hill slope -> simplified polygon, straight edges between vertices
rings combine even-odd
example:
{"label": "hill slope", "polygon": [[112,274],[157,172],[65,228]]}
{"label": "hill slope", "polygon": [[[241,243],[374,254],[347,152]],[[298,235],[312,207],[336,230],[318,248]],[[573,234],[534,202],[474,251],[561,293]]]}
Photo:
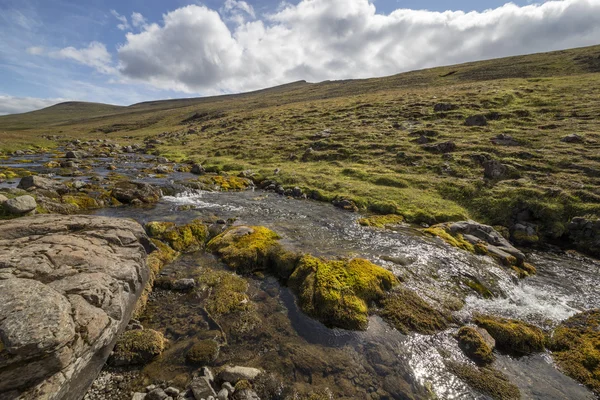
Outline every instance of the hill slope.
{"label": "hill slope", "polygon": [[[246,94],[142,103],[126,107],[98,105],[73,106],[75,113],[62,105],[22,115],[0,117],[0,132],[4,148],[57,145],[40,138],[43,132],[68,138],[110,138],[127,144],[157,137],[164,143],[152,151],[172,158],[199,161],[217,171],[235,173],[249,169],[286,186],[299,186],[313,191],[316,198],[329,200],[336,196],[349,198],[371,211],[403,214],[410,221],[432,223],[469,217],[515,230],[517,225],[531,228],[522,241],[552,240],[565,235],[570,218],[600,213],[600,46],[471,63],[411,72],[383,78],[310,84],[301,82]],[[578,134],[569,143],[562,140],[570,134]]]}

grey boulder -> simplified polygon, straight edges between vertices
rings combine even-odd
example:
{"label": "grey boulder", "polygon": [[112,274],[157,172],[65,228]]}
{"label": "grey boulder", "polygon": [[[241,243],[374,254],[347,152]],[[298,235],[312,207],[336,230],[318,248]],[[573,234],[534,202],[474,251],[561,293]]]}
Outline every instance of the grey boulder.
{"label": "grey boulder", "polygon": [[36,200],[32,196],[28,195],[23,195],[15,198],[4,201],[2,205],[6,211],[7,211],[11,214],[15,214],[19,215],[28,213],[36,209],[37,205]]}

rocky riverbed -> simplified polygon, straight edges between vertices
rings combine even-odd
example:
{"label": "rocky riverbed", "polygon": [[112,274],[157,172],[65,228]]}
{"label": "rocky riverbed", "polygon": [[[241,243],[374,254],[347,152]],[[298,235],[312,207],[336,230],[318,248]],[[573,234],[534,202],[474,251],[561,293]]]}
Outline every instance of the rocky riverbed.
{"label": "rocky riverbed", "polygon": [[[207,173],[200,165],[174,163],[118,147],[109,142],[76,143],[59,155],[19,155],[2,161],[5,180],[0,185],[3,221],[0,226],[0,305],[0,399],[39,398],[134,399],[330,399],[479,398],[592,399],[599,393],[597,336],[600,262],[581,254],[552,247],[516,249],[500,231],[471,221],[420,228],[403,223],[397,216],[368,216],[360,220],[351,201],[339,199],[333,205],[306,200],[312,194],[272,182],[258,182],[249,171],[239,176]],[[594,220],[576,219],[569,227],[593,253],[598,234]]]}

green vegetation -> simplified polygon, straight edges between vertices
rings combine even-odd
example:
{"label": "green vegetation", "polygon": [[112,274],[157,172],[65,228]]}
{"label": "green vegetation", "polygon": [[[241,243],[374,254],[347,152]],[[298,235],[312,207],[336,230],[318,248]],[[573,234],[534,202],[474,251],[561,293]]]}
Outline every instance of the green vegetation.
{"label": "green vegetation", "polygon": [[491,336],[495,339],[497,348],[519,354],[529,354],[535,352],[539,352],[544,350],[546,341],[546,336],[539,328],[521,321],[496,317],[485,315],[479,315],[474,318],[474,322],[479,326],[487,330]]}
{"label": "green vegetation", "polygon": [[519,390],[514,384],[510,383],[509,379],[499,371],[488,367],[478,368],[467,364],[463,364],[455,362],[447,362],[450,371],[475,390],[496,400],[513,400],[521,398]]}
{"label": "green vegetation", "polygon": [[255,227],[237,226],[212,239],[208,244],[208,249],[216,254],[223,259],[225,263],[233,269],[241,273],[245,273],[268,269],[271,264],[271,253],[280,248],[278,242],[279,236],[274,232],[264,227]]}
{"label": "green vegetation", "polygon": [[598,395],[600,395],[600,309],[594,309],[577,314],[563,322],[552,334],[549,345],[553,358],[561,370],[588,387]]}
{"label": "green vegetation", "polygon": [[201,284],[211,289],[208,299],[206,301],[206,309],[211,315],[216,316],[231,314],[235,312],[247,311],[251,306],[247,295],[248,285],[247,281],[238,275],[229,272],[204,269],[200,271],[197,281]]}
{"label": "green vegetation", "polygon": [[452,246],[458,248],[465,250],[472,253],[475,253],[476,249],[474,245],[464,239],[462,235],[460,234],[453,235],[446,230],[444,226],[435,226],[430,228],[425,229],[426,233],[439,237]]}
{"label": "green vegetation", "polygon": [[124,332],[118,339],[111,356],[113,363],[120,365],[144,364],[150,361],[155,357],[161,354],[164,350],[166,341],[162,333],[149,329],[142,330],[132,330]]}
{"label": "green vegetation", "polygon": [[195,365],[204,366],[210,365],[211,363],[215,361],[218,356],[219,352],[219,347],[216,341],[210,339],[206,340],[202,340],[194,344],[191,348],[186,355],[186,361],[191,364]]}
{"label": "green vegetation", "polygon": [[381,300],[387,291],[397,284],[397,280],[392,273],[363,259],[341,260],[326,260],[307,255],[301,258],[295,271],[290,277],[288,284],[298,297],[300,306],[304,312],[316,318],[328,326],[341,327],[348,329],[367,329],[369,303]]}
{"label": "green vegetation", "polygon": [[162,241],[166,243],[176,251],[185,252],[194,251],[203,247],[208,235],[208,229],[200,220],[196,220],[186,225],[178,226],[171,222],[151,222],[146,224],[145,228],[149,236]]}
{"label": "green vegetation", "polygon": [[[254,180],[271,179],[286,187],[298,186],[314,198],[330,201],[336,197],[351,200],[360,208],[377,213],[402,215],[407,222],[433,224],[470,217],[486,224],[505,226],[523,244],[563,237],[570,218],[600,213],[600,159],[597,155],[600,136],[597,102],[600,93],[599,46],[480,62],[412,72],[383,78],[313,84],[302,82],[240,95],[143,103],[127,107],[79,103],[67,103],[30,113],[0,117],[3,130],[1,151],[30,148],[36,151],[61,144],[60,140],[109,138],[124,144],[140,143],[167,131],[153,152],[177,159],[198,162],[215,171],[227,171],[232,177],[249,168],[255,173]],[[493,179],[483,179],[486,160],[497,160],[508,173]],[[513,228],[518,214],[537,227],[536,234],[525,237]],[[487,126],[465,126],[465,118],[474,115],[487,116]],[[228,190],[240,188],[239,182],[225,177],[224,182],[214,184]],[[445,153],[425,147],[448,142],[456,144]],[[583,138],[581,142],[565,143],[560,139],[575,132]],[[512,146],[496,140],[500,134],[510,136]],[[452,105],[444,111],[433,110],[438,102]],[[44,133],[61,137],[57,140],[44,139]],[[421,136],[431,143],[423,145],[416,142]]]}
{"label": "green vegetation", "polygon": [[379,314],[402,333],[406,334],[412,331],[424,334],[432,334],[447,328],[449,316],[435,309],[421,298],[413,291],[399,286],[397,289],[381,301],[381,307]]}
{"label": "green vegetation", "polygon": [[217,187],[223,191],[240,191],[245,190],[251,185],[251,181],[245,178],[241,178],[233,176],[213,175],[205,175],[198,178],[199,182],[207,186],[207,188]]}
{"label": "green vegetation", "polygon": [[468,357],[481,364],[488,364],[493,362],[495,358],[491,349],[482,336],[475,328],[467,326],[462,326],[459,330],[456,336],[459,343],[459,346]]}
{"label": "green vegetation", "polygon": [[403,222],[404,218],[402,216],[393,214],[391,215],[372,215],[358,220],[358,223],[363,226],[366,226],[380,228],[385,228],[389,226],[397,225]]}

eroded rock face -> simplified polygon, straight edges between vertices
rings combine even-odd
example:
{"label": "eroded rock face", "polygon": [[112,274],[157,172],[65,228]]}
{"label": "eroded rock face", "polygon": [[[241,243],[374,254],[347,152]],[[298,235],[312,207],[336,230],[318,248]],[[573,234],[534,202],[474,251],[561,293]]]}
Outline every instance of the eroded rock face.
{"label": "eroded rock face", "polygon": [[0,222],[0,392],[3,399],[80,399],[108,357],[117,336],[126,326],[136,302],[148,278],[146,255],[151,245],[142,227],[133,221],[89,216],[40,215]]}

